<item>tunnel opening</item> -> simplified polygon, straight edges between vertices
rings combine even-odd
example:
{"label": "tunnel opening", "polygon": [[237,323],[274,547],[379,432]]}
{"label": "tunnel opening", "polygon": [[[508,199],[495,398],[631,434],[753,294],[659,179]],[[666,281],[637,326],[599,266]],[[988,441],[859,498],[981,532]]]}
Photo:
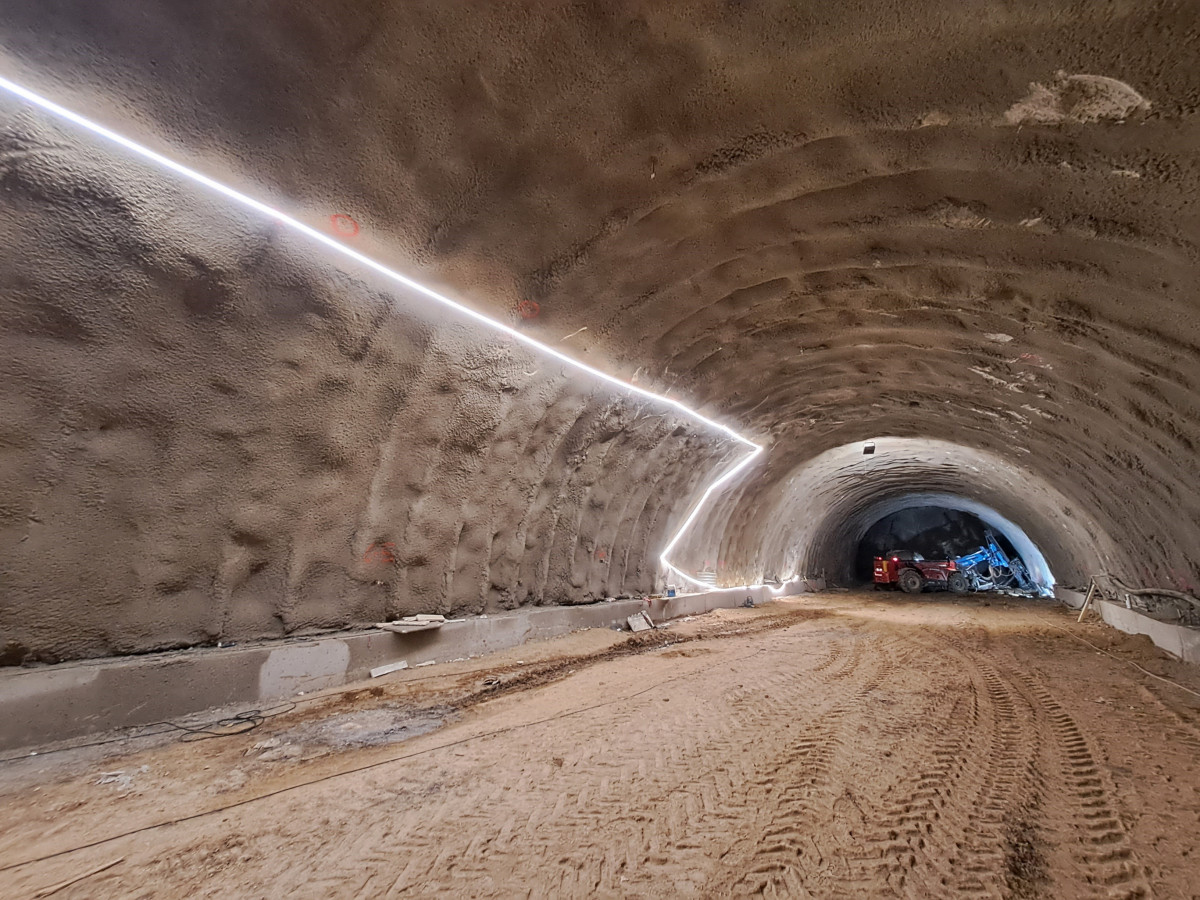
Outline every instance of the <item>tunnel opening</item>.
{"label": "tunnel opening", "polygon": [[1060,581],[1068,588],[1085,582],[1081,574],[1109,556],[1109,540],[1056,487],[1032,472],[1013,465],[986,451],[931,438],[874,437],[875,453],[865,456],[861,440],[827,450],[787,472],[758,472],[760,480],[714,505],[682,543],[678,557],[689,571],[698,571],[703,560],[719,558],[718,586],[813,579],[844,587],[859,587],[873,580],[872,556],[894,549],[911,549],[931,559],[952,559],[981,550],[990,531],[1004,555],[1021,560],[1037,595],[1050,596]]}
{"label": "tunnel opening", "polygon": [[926,559],[953,559],[973,552],[987,543],[989,534],[994,534],[1001,548],[1009,558],[1024,559],[1004,534],[994,529],[978,516],[968,511],[943,506],[923,505],[908,507],[884,516],[867,529],[859,543],[854,564],[854,577],[865,585],[873,579],[873,561],[875,557],[888,555],[897,550],[919,553]]}
{"label": "tunnel opening", "polygon": [[[849,536],[855,536],[853,557],[847,552],[839,569],[839,580],[851,584],[867,584],[873,581],[873,557],[904,549],[920,554],[928,560],[959,558],[974,553],[987,545],[989,536],[993,537],[1006,556],[1019,561],[1028,576],[1031,592],[1040,596],[1051,596],[1056,580],[1043,553],[1022,527],[983,503],[947,493],[913,493],[899,495],[874,505],[868,514],[859,517]],[[1001,577],[998,587],[1017,587],[1007,577]],[[986,574],[989,566],[983,562],[976,571]]]}

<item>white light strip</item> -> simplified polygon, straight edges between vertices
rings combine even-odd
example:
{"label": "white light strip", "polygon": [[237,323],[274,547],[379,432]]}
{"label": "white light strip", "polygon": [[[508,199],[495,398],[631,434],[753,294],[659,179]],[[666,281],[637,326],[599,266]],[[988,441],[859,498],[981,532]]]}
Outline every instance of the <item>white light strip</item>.
{"label": "white light strip", "polygon": [[667,560],[667,556],[690,526],[714,491],[728,482],[763,451],[762,447],[729,427],[703,415],[678,401],[631,384],[571,357],[533,338],[510,326],[451,299],[347,246],[342,242],[270,206],[125,137],[18,84],[0,76],[0,87],[25,101],[114,143],[166,169],[203,186],[245,207],[260,213],[403,286],[575,368],[621,389],[675,409],[730,437],[751,449],[750,454],[709,486],[700,500],[665,549],[660,559],[667,568],[692,583],[707,589],[709,586],[685,574]]}

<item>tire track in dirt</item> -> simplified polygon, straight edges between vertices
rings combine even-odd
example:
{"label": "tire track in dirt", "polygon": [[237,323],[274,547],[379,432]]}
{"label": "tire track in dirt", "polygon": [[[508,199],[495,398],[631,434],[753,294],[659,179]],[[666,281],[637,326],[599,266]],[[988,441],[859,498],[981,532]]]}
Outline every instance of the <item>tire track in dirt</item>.
{"label": "tire track in dirt", "polygon": [[851,668],[831,672],[829,690],[836,699],[829,709],[804,726],[803,734],[774,752],[771,766],[765,768],[746,793],[755,795],[760,809],[767,813],[749,833],[720,857],[721,867],[733,874],[721,875],[705,887],[707,896],[790,894],[805,894],[814,880],[823,881],[830,853],[821,848],[808,827],[815,820],[831,816],[834,807],[845,798],[836,775],[850,745],[850,726],[861,713],[861,704],[907,662],[897,652],[897,641],[875,639],[869,643],[875,667],[869,676],[850,685],[848,691],[839,684],[856,673]]}
{"label": "tire track in dirt", "polygon": [[[661,770],[651,773],[650,783],[669,782],[669,794],[693,814],[661,817],[649,812],[639,828],[627,834],[625,847],[649,851],[628,868],[624,882],[606,885],[628,895],[660,891],[664,883],[673,884],[678,894],[698,893],[722,848],[754,821],[760,809],[764,766],[775,766],[774,748],[783,735],[805,727],[803,720],[821,715],[821,711],[842,701],[846,690],[837,683],[852,680],[870,654],[864,645],[872,642],[853,637],[816,666],[731,692],[726,710],[708,709],[722,718],[728,727],[715,732],[695,759],[676,771]],[[814,670],[824,675],[814,681]]]}
{"label": "tire track in dirt", "polygon": [[1061,833],[1061,844],[1069,849],[1079,877],[1078,886],[1086,887],[1085,896],[1109,898],[1142,898],[1151,896],[1150,885],[1134,855],[1124,826],[1115,808],[1111,787],[1097,763],[1089,738],[1043,683],[1030,672],[1022,672],[1020,677],[1043,717],[1053,741],[1051,756],[1058,777],[1050,784],[1067,810],[1060,812],[1055,807],[1056,819],[1049,824]]}
{"label": "tire track in dirt", "polygon": [[847,869],[829,888],[827,896],[855,897],[881,894],[915,897],[946,896],[1005,897],[1005,863],[1012,811],[1028,802],[1036,783],[1032,771],[1037,745],[1030,708],[1018,703],[1018,696],[1000,672],[974,655],[979,636],[955,630],[912,638],[926,652],[925,666],[945,674],[950,683],[942,685],[944,701],[917,715],[899,758],[889,759],[889,765],[902,773],[897,782],[881,792],[873,802],[863,803],[862,851],[854,852],[853,834],[842,849]]}
{"label": "tire track in dirt", "polygon": [[[774,671],[766,678],[747,675],[762,665],[749,660],[724,671],[705,670],[692,686],[703,702],[667,715],[656,709],[646,722],[633,721],[647,715],[643,703],[582,723],[573,743],[582,750],[567,768],[524,768],[516,784],[495,783],[482,797],[476,792],[467,804],[450,796],[442,808],[424,809],[419,821],[399,822],[409,863],[390,888],[398,897],[412,891],[479,889],[495,882],[496,872],[535,867],[545,875],[557,870],[563,896],[602,890],[632,891],[643,881],[654,883],[704,864],[710,843],[704,833],[726,834],[748,814],[739,788],[753,772],[744,735],[762,732],[772,718],[777,726],[827,696],[812,683],[811,667]],[[321,848],[327,862],[342,861],[309,886],[344,883],[346,864],[370,855],[369,821],[353,825],[354,839]],[[850,677],[862,661],[859,639],[837,642],[818,663],[838,677]],[[528,822],[496,821],[510,791],[545,796]],[[629,813],[629,797],[635,793],[663,811]],[[644,758],[645,746],[659,748],[651,765]],[[475,835],[468,848],[460,845],[464,833]],[[638,873],[631,884],[620,881],[629,873]],[[605,846],[596,846],[597,834],[605,834]],[[564,834],[578,834],[578,841],[564,841]],[[387,852],[377,854],[385,865]]]}
{"label": "tire track in dirt", "polygon": [[964,896],[995,897],[1006,896],[1009,885],[1008,865],[1013,853],[1010,840],[1011,822],[1026,809],[1035,808],[1039,782],[1036,765],[1040,742],[1031,708],[1002,673],[988,662],[968,656],[974,674],[981,683],[981,719],[985,720],[986,745],[967,752],[968,772],[966,781],[979,787],[962,807],[965,812],[961,840],[956,846],[961,855],[949,857],[955,873],[950,882],[954,894]]}
{"label": "tire track in dirt", "polygon": [[[539,842],[539,832],[562,819],[571,819],[573,806],[591,804],[596,785],[560,790],[550,802],[541,805],[527,822],[516,822],[495,814],[506,808],[512,795],[545,793],[547,783],[561,784],[564,774],[547,763],[536,768],[526,767],[517,773],[517,784],[484,778],[469,785],[443,785],[443,795],[433,809],[425,808],[418,820],[403,816],[393,820],[406,851],[406,863],[393,888],[402,893],[410,884],[435,884],[440,876],[448,873],[455,882],[486,878],[498,859],[514,853],[521,858],[530,856]],[[577,738],[585,753],[572,764],[605,787],[624,783],[630,776],[616,760],[639,757],[640,748],[604,746],[616,734],[639,732],[635,719],[645,713],[642,702],[609,708],[592,723],[582,718]],[[639,728],[645,743],[660,749],[656,765],[667,766],[691,765],[696,754],[678,737],[689,728],[683,710],[676,716],[656,717],[649,728]],[[322,844],[320,851],[328,861],[355,860],[396,868],[385,852],[375,851],[371,830],[358,822],[348,823],[339,842]],[[343,883],[345,865],[325,865],[317,879],[296,882],[297,890]],[[442,861],[439,845],[456,843],[466,828],[476,835],[468,848]],[[474,793],[471,803],[461,803],[456,796],[466,789]],[[629,798],[624,791],[606,804],[617,807]],[[694,651],[660,648],[684,656]],[[361,806],[370,807],[370,798],[362,798]]]}
{"label": "tire track in dirt", "polygon": [[[962,725],[974,716],[975,697],[938,692],[937,700],[910,720],[911,732],[887,761],[889,766],[902,772],[902,777],[883,791],[877,803],[867,808],[860,853],[847,852],[848,870],[842,879],[841,893],[850,896],[865,896],[885,886],[900,896],[910,884],[926,878],[919,895],[930,896],[927,886],[945,891],[950,872],[944,860],[929,852],[934,846],[934,828],[943,828],[942,809],[954,800],[953,787],[961,777],[970,747],[970,731]],[[932,885],[928,870],[932,870]]]}

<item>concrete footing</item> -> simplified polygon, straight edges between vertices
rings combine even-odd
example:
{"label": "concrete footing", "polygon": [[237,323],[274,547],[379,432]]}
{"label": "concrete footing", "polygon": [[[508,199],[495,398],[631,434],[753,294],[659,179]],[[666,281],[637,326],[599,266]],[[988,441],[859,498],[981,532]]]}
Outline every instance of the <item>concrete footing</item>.
{"label": "concrete footing", "polygon": [[1066,588],[1056,585],[1054,588],[1054,594],[1056,598],[1067,606],[1074,609],[1081,609],[1086,599],[1085,593]]}
{"label": "concrete footing", "polygon": [[[1200,664],[1200,630],[1193,628],[1162,622],[1135,610],[1127,608],[1121,604],[1094,598],[1093,605],[1107,624],[1128,634],[1146,634],[1156,646],[1187,662]],[[1057,587],[1054,593],[1059,600],[1074,609],[1079,609],[1084,605],[1085,593]]]}
{"label": "concrete footing", "polygon": [[[749,596],[758,604],[776,596],[766,587],[736,590],[719,590],[648,601],[631,600],[572,607],[560,606],[525,609],[502,615],[474,617],[429,631],[400,635],[375,629],[311,639],[277,641],[218,649],[204,648],[140,656],[66,663],[50,667],[0,669],[0,749],[11,750],[127,727],[147,725],[229,705],[268,702],[367,678],[371,668],[406,659],[410,665],[476,656],[582,629],[618,625],[635,612],[647,610],[655,622],[742,605]],[[798,594],[813,586],[795,584],[782,593]]]}
{"label": "concrete footing", "polygon": [[1114,602],[1100,600],[1094,601],[1104,621],[1115,628],[1130,634],[1145,634],[1160,648],[1186,662],[1200,664],[1200,630],[1188,627],[1163,622]]}

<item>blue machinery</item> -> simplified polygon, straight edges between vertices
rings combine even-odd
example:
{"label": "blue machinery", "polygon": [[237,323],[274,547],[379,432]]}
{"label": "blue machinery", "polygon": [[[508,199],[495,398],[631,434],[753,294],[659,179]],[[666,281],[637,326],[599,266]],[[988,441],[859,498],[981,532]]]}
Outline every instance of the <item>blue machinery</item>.
{"label": "blue machinery", "polygon": [[985,532],[987,544],[976,552],[955,558],[958,569],[965,574],[972,590],[988,590],[1008,588],[1015,588],[1028,591],[1035,591],[1035,587],[1023,562],[1017,557],[1010,558],[999,545],[993,532],[989,530]]}

